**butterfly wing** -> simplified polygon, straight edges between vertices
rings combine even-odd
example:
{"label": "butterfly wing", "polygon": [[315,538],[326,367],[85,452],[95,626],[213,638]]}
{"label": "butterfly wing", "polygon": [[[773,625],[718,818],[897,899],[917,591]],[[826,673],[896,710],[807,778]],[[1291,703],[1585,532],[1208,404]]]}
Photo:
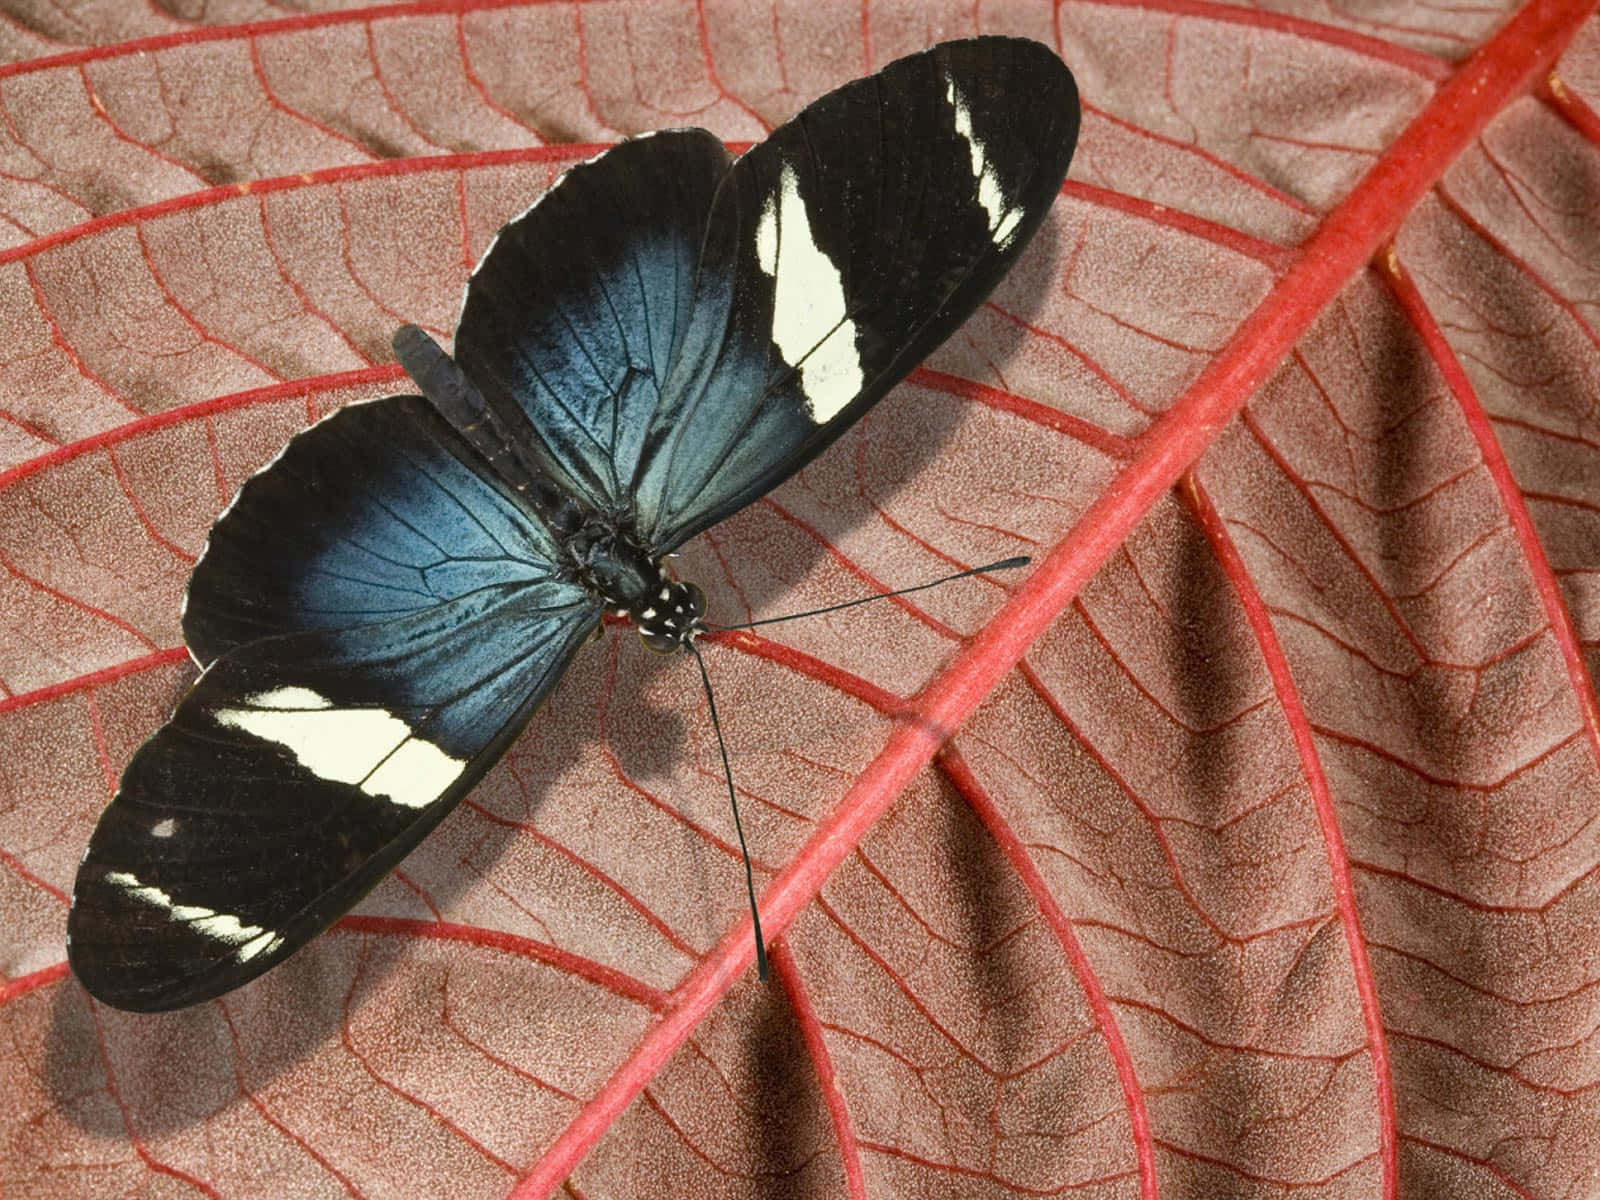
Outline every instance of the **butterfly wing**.
{"label": "butterfly wing", "polygon": [[542,471],[597,510],[631,515],[648,543],[663,553],[765,492],[816,456],[966,319],[1010,267],[1058,194],[1076,139],[1080,111],[1071,74],[1052,51],[1034,41],[989,37],[945,44],[891,64],[816,101],[731,165],[716,138],[702,130],[675,130],[633,139],[566,173],[535,205],[502,230],[469,281],[453,352],[502,425],[525,441]]}
{"label": "butterfly wing", "polygon": [[1078,135],[1079,105],[1071,73],[1047,47],[1022,39],[989,37],[942,44],[823,96],[736,161],[715,199],[697,277],[692,319],[664,388],[670,402],[658,415],[635,488],[642,529],[653,545],[668,550],[774,487],[824,449],[958,327],[999,282],[1044,217],[1061,186]]}
{"label": "butterfly wing", "polygon": [[278,460],[246,484],[215,530],[192,580],[184,621],[205,671],[165,726],[136,752],[94,833],[78,874],[68,926],[71,965],[92,994],[118,1007],[143,1011],[181,1007],[228,991],[274,965],[345,912],[441,819],[504,751],[598,621],[598,604],[584,588],[559,577],[552,539],[420,397],[392,397],[342,410],[292,441]]}
{"label": "butterfly wing", "polygon": [[649,431],[663,407],[661,387],[690,318],[696,268],[714,195],[731,161],[719,140],[705,130],[685,129],[649,134],[626,141],[565,173],[534,205],[502,229],[469,280],[455,337],[454,357],[477,387],[501,426],[520,437],[544,474],[595,511],[625,511]]}
{"label": "butterfly wing", "polygon": [[183,615],[184,638],[198,664],[204,667],[232,648],[284,634],[357,628],[420,613],[479,588],[547,579],[563,556],[557,541],[421,397],[398,396],[346,407],[292,439],[273,461],[246,482],[213,527],[187,587]]}

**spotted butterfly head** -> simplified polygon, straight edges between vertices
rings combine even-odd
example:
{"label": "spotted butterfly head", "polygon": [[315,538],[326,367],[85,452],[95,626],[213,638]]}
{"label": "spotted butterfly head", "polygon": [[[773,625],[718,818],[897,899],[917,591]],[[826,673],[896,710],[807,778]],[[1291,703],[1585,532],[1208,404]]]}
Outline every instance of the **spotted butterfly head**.
{"label": "spotted butterfly head", "polygon": [[664,578],[659,589],[648,599],[636,605],[628,614],[638,626],[639,634],[646,647],[659,653],[670,653],[689,641],[700,630],[700,619],[705,613],[705,596],[696,584]]}

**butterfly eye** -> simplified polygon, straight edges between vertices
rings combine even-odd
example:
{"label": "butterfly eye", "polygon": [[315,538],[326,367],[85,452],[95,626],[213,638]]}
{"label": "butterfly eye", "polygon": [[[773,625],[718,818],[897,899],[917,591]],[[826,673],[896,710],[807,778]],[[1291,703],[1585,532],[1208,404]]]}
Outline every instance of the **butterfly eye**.
{"label": "butterfly eye", "polygon": [[658,653],[670,653],[677,649],[681,643],[675,632],[665,631],[660,628],[651,628],[641,627],[639,632],[642,641],[647,648]]}

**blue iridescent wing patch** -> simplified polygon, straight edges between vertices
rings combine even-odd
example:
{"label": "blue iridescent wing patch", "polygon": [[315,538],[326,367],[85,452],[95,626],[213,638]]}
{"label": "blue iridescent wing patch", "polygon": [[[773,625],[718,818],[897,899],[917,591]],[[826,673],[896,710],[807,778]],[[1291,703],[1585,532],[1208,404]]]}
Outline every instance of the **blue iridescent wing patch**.
{"label": "blue iridescent wing patch", "polygon": [[347,408],[296,437],[276,461],[247,483],[216,527],[191,581],[185,617],[191,647],[207,668],[171,718],[133,757],[79,867],[69,922],[69,958],[77,975],[97,998],[130,1010],[170,1009],[216,996],[265,971],[341,916],[432,828],[500,756],[598,622],[599,605],[588,589],[560,577],[553,538],[419,397],[393,397]]}

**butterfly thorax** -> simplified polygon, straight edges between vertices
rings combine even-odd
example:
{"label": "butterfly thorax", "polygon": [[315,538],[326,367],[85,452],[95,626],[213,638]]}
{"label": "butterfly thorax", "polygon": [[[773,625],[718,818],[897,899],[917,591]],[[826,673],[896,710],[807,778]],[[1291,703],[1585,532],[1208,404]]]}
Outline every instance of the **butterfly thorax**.
{"label": "butterfly thorax", "polygon": [[624,530],[613,528],[587,529],[569,542],[569,548],[578,564],[579,577],[619,616],[626,616],[636,624],[646,647],[662,652],[674,650],[694,635],[705,609],[704,595],[696,585],[671,578],[660,558],[655,558]]}

